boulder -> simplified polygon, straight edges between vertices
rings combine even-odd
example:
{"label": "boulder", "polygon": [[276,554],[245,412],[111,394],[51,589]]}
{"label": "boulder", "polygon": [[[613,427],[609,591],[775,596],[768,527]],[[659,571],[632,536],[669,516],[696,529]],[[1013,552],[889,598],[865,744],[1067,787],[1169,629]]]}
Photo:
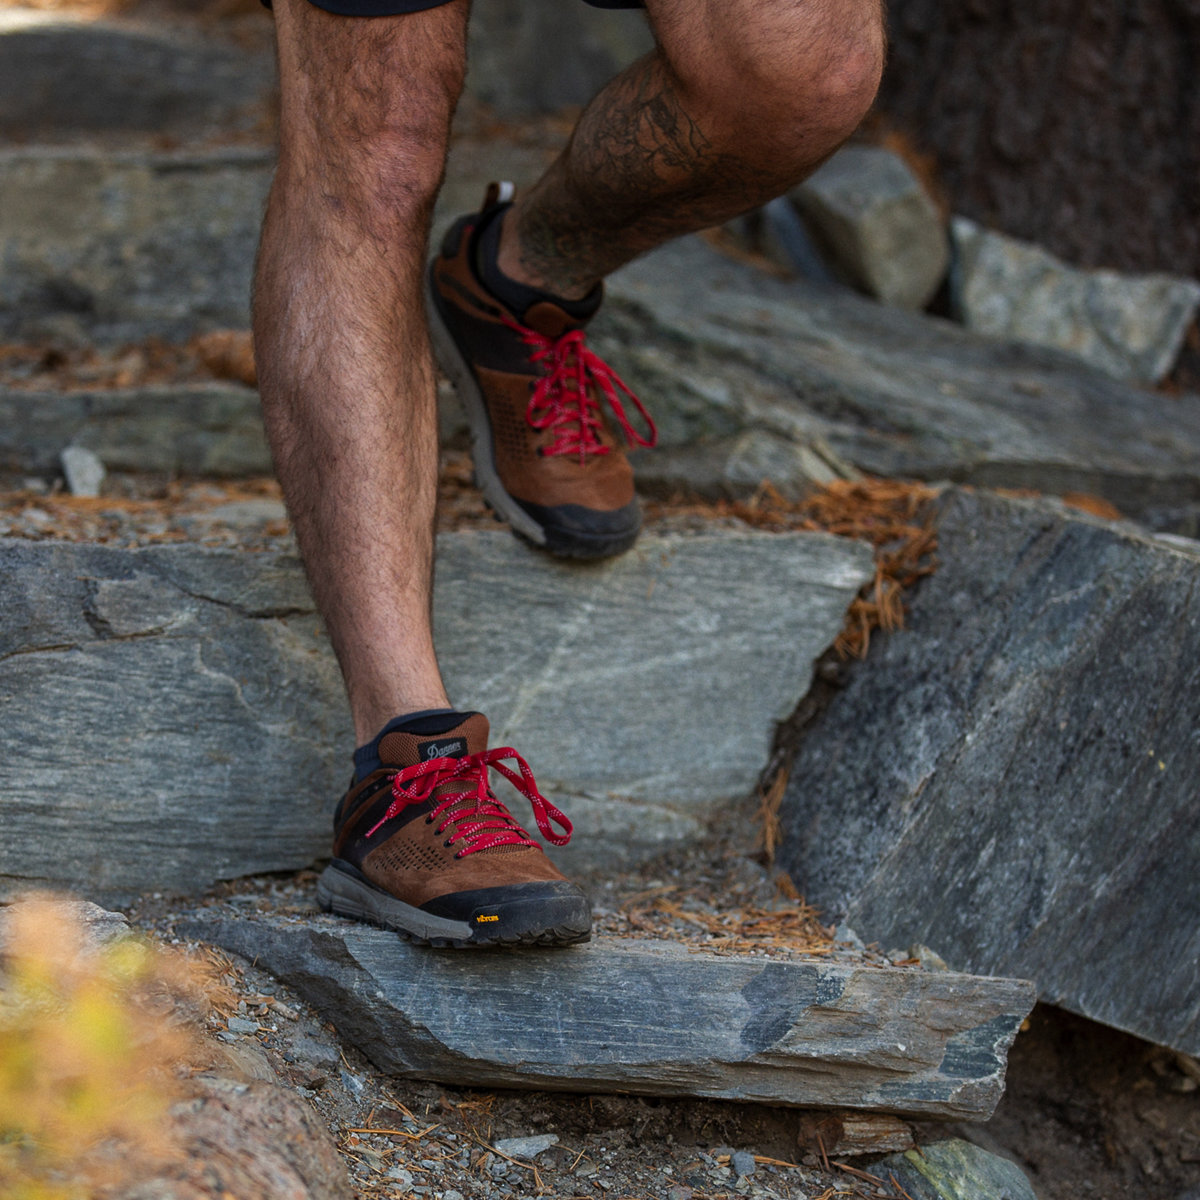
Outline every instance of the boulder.
{"label": "boulder", "polygon": [[912,1200],[1037,1200],[1033,1187],[1023,1171],[1012,1161],[984,1150],[967,1141],[955,1138],[927,1144],[902,1154],[893,1155],[876,1162],[868,1170],[886,1183],[893,1182]]}
{"label": "boulder", "polygon": [[789,195],[837,271],[855,287],[886,303],[912,309],[923,309],[940,287],[951,258],[944,218],[906,162],[883,146],[851,145],[841,149]]}
{"label": "boulder", "polygon": [[[145,891],[191,892],[236,875],[299,868],[328,853],[330,813],[347,780],[352,739],[337,671],[296,559],[277,553],[246,554],[182,545],[135,549],[15,540],[0,541],[0,740],[6,835],[0,842],[0,898],[41,882],[114,903]],[[635,551],[608,563],[579,567],[550,560],[499,531],[446,534],[439,541],[434,628],[454,700],[490,714],[494,745],[515,745],[531,763],[545,792],[566,807],[579,833],[562,858],[574,869],[619,870],[666,847],[705,836],[708,819],[752,788],[767,759],[774,729],[808,689],[813,661],[838,633],[846,606],[872,572],[871,553],[861,545],[821,535],[717,534],[644,537]]]}
{"label": "boulder", "polygon": [[1170,372],[1200,304],[1200,282],[1163,273],[1143,275],[1073,268],[1037,246],[984,228],[959,216],[951,223],[956,259],[952,300],[961,320],[972,329],[990,336],[1062,349],[1118,379],[1154,383]]}
{"label": "boulder", "polygon": [[609,280],[609,302],[594,326],[596,345],[643,398],[659,424],[664,449],[737,436],[745,428],[762,428],[801,446],[827,446],[836,459],[872,474],[1101,496],[1124,511],[1185,532],[1200,506],[1200,405],[1194,397],[1149,392],[1121,383],[1062,353],[985,338],[944,321],[880,305],[845,291],[780,280],[724,257],[698,239],[685,239],[629,265]]}
{"label": "boulder", "polygon": [[1200,1052],[1200,1001],[1193,971],[1200,952],[1200,821],[1195,803],[1200,754],[1200,543],[1160,539],[1036,503],[956,490],[945,495],[939,522],[939,570],[914,591],[907,630],[873,640],[867,660],[801,736],[781,811],[784,839],[779,858],[808,899],[833,920],[847,919],[865,940],[889,946],[929,945],[954,969],[1030,977],[1046,1001],[1188,1053]]}
{"label": "boulder", "polygon": [[231,919],[213,915],[186,921],[180,931],[253,959],[297,991],[385,1074],[475,1086],[707,1097],[799,1106],[830,1106],[979,1120],[991,1114],[1002,1092],[1006,1053],[1034,997],[1026,982],[828,962],[695,953],[676,943],[605,938],[564,951],[439,954],[401,941],[395,934],[328,917]]}

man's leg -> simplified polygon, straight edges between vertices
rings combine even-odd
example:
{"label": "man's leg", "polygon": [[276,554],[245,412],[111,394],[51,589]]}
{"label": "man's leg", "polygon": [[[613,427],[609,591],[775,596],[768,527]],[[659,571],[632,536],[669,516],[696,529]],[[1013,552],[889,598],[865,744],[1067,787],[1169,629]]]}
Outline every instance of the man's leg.
{"label": "man's leg", "polygon": [[442,176],[449,126],[465,67],[466,0],[403,16],[365,19],[334,16],[303,0],[275,0],[282,99],[279,165],[265,220],[256,280],[254,328],[264,415],[284,493],[314,593],[344,675],[358,741],[361,745],[396,715],[448,704],[432,647],[430,601],[438,455],[434,375],[425,322],[422,280],[430,216]]}
{"label": "man's leg", "polygon": [[[280,160],[265,223],[256,280],[255,340],[264,413],[276,464],[310,580],[344,675],[358,742],[355,781],[336,809],[333,860],[318,882],[318,901],[333,912],[386,925],[416,940],[445,945],[572,943],[589,936],[591,906],[488,790],[488,771],[499,755],[487,749],[487,718],[449,709],[433,650],[430,605],[438,454],[434,378],[424,315],[423,274],[429,219],[442,175],[449,123],[464,75],[466,0],[393,18],[333,16],[304,0],[275,0],[282,98]],[[520,759],[513,781],[530,800],[543,837],[561,846],[571,826],[539,793]]]}
{"label": "man's leg", "polygon": [[518,197],[504,224],[498,262],[506,276],[567,298],[583,297],[604,275],[668,239],[722,222],[778,196],[812,171],[853,132],[873,100],[883,65],[885,38],[880,0],[645,0],[659,47],[612,81],[585,110],[566,150],[535,186]]}
{"label": "man's leg", "polygon": [[872,101],[881,73],[884,41],[880,0],[645,0],[659,48],[616,78],[585,110],[567,148],[541,180],[509,206],[503,196],[489,196],[481,212],[462,218],[447,235],[433,268],[434,327],[440,358],[464,400],[473,433],[477,479],[489,504],[523,536],[556,555],[591,558],[618,553],[632,545],[642,520],[624,445],[654,445],[654,425],[631,392],[582,343],[584,326],[600,302],[599,283],[606,274],[669,238],[722,222],[779,195],[818,165],[854,130]]}

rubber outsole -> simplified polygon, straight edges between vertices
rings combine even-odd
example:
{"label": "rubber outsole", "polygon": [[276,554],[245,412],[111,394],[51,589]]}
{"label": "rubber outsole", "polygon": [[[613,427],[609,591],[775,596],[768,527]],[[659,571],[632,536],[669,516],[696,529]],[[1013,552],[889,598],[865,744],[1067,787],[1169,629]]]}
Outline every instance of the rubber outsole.
{"label": "rubber outsole", "polygon": [[450,380],[463,404],[471,431],[475,481],[488,507],[511,527],[516,534],[536,548],[558,557],[578,559],[600,559],[624,553],[635,544],[641,525],[630,533],[606,538],[588,537],[541,524],[524,509],[506,490],[496,468],[491,427],[482,393],[470,367],[442,318],[433,290],[432,267],[429,276],[428,312],[431,341],[436,358]]}
{"label": "rubber outsole", "polygon": [[591,940],[591,921],[586,899],[574,904],[530,898],[503,905],[487,905],[465,922],[439,917],[408,904],[331,864],[317,880],[317,901],[324,911],[389,930],[410,942],[440,948],[495,948],[529,946],[552,947],[580,944]]}

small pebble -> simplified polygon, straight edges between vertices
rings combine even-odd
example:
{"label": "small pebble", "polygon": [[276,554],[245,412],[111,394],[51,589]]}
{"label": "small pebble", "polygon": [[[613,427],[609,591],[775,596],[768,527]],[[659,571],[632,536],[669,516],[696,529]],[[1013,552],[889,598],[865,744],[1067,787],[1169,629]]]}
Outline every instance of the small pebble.
{"label": "small pebble", "polygon": [[95,453],[83,447],[71,445],[62,451],[60,459],[68,489],[73,495],[83,497],[98,497],[106,476],[106,470],[103,463]]}
{"label": "small pebble", "polygon": [[745,1151],[736,1151],[731,1157],[731,1165],[736,1174],[741,1177],[749,1177],[755,1173],[757,1165],[753,1154]]}
{"label": "small pebble", "polygon": [[235,1016],[229,1018],[227,1023],[229,1031],[236,1034],[252,1034],[256,1033],[258,1029],[258,1023],[255,1021]]}
{"label": "small pebble", "polygon": [[396,1182],[402,1189],[408,1189],[412,1187],[413,1183],[413,1177],[411,1173],[404,1169],[398,1166],[394,1166],[387,1173],[387,1178]]}
{"label": "small pebble", "polygon": [[365,1086],[364,1081],[354,1074],[344,1069],[340,1073],[342,1083],[351,1094],[356,1097],[360,1096],[364,1090]]}
{"label": "small pebble", "polygon": [[452,1189],[442,1193],[441,1200],[465,1200],[461,1192]]}

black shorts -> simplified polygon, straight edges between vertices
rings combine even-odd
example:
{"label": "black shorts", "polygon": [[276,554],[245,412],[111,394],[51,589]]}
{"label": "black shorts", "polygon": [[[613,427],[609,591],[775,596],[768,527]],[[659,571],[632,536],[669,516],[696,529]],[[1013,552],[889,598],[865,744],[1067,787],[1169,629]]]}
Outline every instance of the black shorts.
{"label": "black shorts", "polygon": [[[341,15],[369,17],[394,15],[430,9],[450,2],[450,0],[310,0],[317,6],[329,12]],[[595,7],[614,9],[643,7],[642,0],[585,0]],[[262,0],[267,7],[271,7],[270,0]]]}

